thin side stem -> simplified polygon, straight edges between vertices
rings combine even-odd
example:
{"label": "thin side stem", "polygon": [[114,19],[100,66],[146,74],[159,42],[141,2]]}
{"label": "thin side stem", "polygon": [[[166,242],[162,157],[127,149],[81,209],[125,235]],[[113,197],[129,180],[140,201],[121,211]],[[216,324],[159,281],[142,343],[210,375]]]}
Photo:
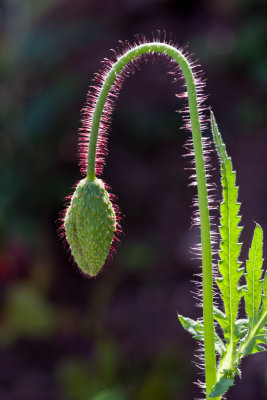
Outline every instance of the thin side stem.
{"label": "thin side stem", "polygon": [[121,70],[131,61],[143,54],[150,52],[155,52],[164,53],[174,59],[180,67],[186,80],[194,151],[197,181],[201,236],[202,260],[203,276],[202,280],[203,290],[203,310],[204,332],[205,368],[206,389],[207,399],[212,387],[216,382],[216,365],[214,335],[213,306],[212,260],[211,245],[210,225],[208,203],[208,197],[205,168],[202,145],[196,88],[193,73],[189,63],[185,57],[179,50],[172,46],[165,43],[155,42],[138,45],[121,56],[113,66],[106,77],[99,94],[93,115],[88,154],[87,178],[90,180],[95,180],[95,161],[98,132],[102,113],[109,91]]}

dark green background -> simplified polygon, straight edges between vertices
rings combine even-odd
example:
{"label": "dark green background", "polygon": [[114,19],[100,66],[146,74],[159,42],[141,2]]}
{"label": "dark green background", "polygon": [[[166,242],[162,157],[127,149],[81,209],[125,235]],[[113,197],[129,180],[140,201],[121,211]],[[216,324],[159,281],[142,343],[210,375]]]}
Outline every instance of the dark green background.
{"label": "dark green background", "polygon": [[[191,260],[190,247],[199,241],[198,231],[190,228],[194,188],[188,188],[188,161],[181,157],[188,134],[180,130],[182,118],[175,112],[183,103],[173,95],[181,90],[181,86],[172,84],[164,63],[147,64],[125,83],[115,110],[109,144],[109,154],[103,176],[118,197],[118,203],[124,215],[123,224],[124,235],[114,260],[96,280],[85,279],[72,264],[57,233],[57,221],[65,199],[80,176],[77,164],[77,133],[80,126],[80,110],[84,103],[89,85],[103,58],[111,56],[110,48],[116,48],[119,39],[132,41],[134,33],[144,33],[150,38],[151,32],[159,29],[171,32],[181,47],[189,43],[189,50],[198,57],[207,78],[207,105],[212,106],[236,170],[240,189],[241,211],[245,228],[241,238],[248,248],[255,221],[267,230],[267,158],[266,154],[267,142],[267,4],[265,0],[164,1],[160,0],[7,0],[0,2],[0,103],[1,136],[0,142],[0,398],[8,400],[185,400],[200,397],[199,390],[192,382],[200,378],[199,371],[192,362],[197,345],[177,322],[177,311],[192,317],[202,315],[191,292],[194,288],[193,274],[199,271],[200,260]],[[227,399],[262,400],[267,397],[267,356],[263,353],[249,357],[243,364],[243,380],[230,389]],[[241,255],[246,259],[247,250]]]}

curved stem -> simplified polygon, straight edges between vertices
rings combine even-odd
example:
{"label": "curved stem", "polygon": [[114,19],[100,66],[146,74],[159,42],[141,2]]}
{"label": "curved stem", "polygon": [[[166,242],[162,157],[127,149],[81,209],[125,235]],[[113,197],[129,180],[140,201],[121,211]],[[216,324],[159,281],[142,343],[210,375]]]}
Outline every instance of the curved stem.
{"label": "curved stem", "polygon": [[216,382],[216,366],[214,336],[213,307],[212,262],[209,212],[208,205],[208,198],[206,178],[201,136],[197,98],[196,87],[192,70],[189,63],[183,54],[179,50],[172,46],[165,43],[155,42],[138,45],[131,49],[121,56],[114,64],[107,75],[100,91],[93,114],[88,154],[88,160],[87,177],[90,181],[95,179],[95,161],[98,132],[102,113],[109,91],[121,70],[131,61],[143,54],[150,52],[155,52],[164,53],[174,59],[180,67],[183,73],[186,82],[188,97],[195,161],[197,181],[201,234],[202,261],[203,275],[202,281],[203,289],[203,310],[204,332],[205,364],[206,392],[208,397],[212,387]]}

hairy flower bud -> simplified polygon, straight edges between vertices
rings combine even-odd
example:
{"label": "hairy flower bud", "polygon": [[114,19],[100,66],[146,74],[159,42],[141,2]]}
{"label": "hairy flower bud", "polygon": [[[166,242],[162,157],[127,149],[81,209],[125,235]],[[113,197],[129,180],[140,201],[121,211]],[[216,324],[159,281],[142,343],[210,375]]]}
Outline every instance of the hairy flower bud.
{"label": "hairy flower bud", "polygon": [[85,273],[95,277],[104,264],[109,253],[116,229],[116,215],[108,193],[105,188],[102,180],[96,178],[93,182],[86,178],[80,181],[72,197],[64,219],[65,233],[70,249],[75,261],[80,269]]}

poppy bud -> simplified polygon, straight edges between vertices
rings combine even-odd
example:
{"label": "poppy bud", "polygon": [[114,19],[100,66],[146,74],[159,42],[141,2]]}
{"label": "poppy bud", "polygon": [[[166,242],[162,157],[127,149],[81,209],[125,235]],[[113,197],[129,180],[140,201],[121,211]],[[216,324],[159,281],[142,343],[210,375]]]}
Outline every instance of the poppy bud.
{"label": "poppy bud", "polygon": [[116,229],[116,215],[108,193],[105,188],[102,180],[96,178],[93,182],[86,178],[80,181],[71,199],[71,201],[65,215],[64,222],[66,238],[69,244],[72,256],[80,269],[85,273],[95,277],[104,264],[109,253]]}

